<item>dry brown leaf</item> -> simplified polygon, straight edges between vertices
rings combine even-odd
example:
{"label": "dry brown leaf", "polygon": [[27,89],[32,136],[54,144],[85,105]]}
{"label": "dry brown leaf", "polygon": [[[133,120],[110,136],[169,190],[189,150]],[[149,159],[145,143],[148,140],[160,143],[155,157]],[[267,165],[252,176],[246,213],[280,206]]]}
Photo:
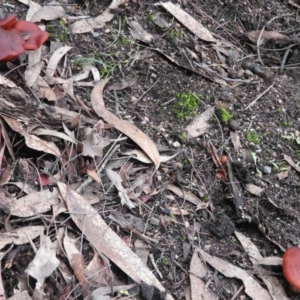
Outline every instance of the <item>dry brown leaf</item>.
{"label": "dry brown leaf", "polygon": [[215,40],[209,30],[204,27],[201,23],[194,19],[194,18],[184,11],[178,6],[169,1],[170,2],[160,2],[161,5],[179,21],[200,39],[209,42],[215,42]]}
{"label": "dry brown leaf", "polygon": [[290,165],[292,167],[297,171],[300,172],[300,167],[296,164],[294,162],[290,156],[286,155],[284,155],[284,158]]}
{"label": "dry brown leaf", "polygon": [[258,196],[259,198],[264,191],[264,189],[257,186],[251,183],[247,183],[249,184],[245,184],[245,189],[252,194]]}
{"label": "dry brown leaf", "polygon": [[29,243],[28,237],[32,240],[39,236],[43,231],[44,230],[44,226],[25,226],[14,230],[6,235],[1,234],[0,245],[0,249],[4,248],[7,245],[12,243],[15,245],[21,245]]}
{"label": "dry brown leaf", "polygon": [[281,172],[277,174],[279,180],[281,180],[288,177],[289,173],[289,172],[291,169],[290,165],[287,170],[283,171],[281,171]]}
{"label": "dry brown leaf", "polygon": [[94,170],[87,169],[86,171],[88,176],[89,176],[95,181],[99,183],[101,183],[101,179],[96,171]]}
{"label": "dry brown leaf", "polygon": [[[271,40],[275,41],[276,42],[281,42],[285,44],[290,42],[291,41],[290,38],[277,32],[273,31],[264,31],[261,37],[260,44],[261,45],[263,45],[266,41]],[[261,30],[257,30],[255,31],[247,32],[246,35],[252,42],[256,44],[261,32]]]}
{"label": "dry brown leaf", "polygon": [[80,284],[82,290],[82,294],[85,298],[89,293],[89,285],[87,281],[87,279],[84,273],[84,259],[82,255],[76,247],[75,245],[75,241],[69,238],[69,237],[66,229],[63,242],[64,248],[67,255],[68,260],[74,272],[74,274]]}
{"label": "dry brown leaf", "polygon": [[196,250],[195,250],[192,257],[190,264],[190,280],[191,288],[190,286],[191,292],[191,299],[194,300],[199,300],[197,299],[206,300],[216,300],[219,298],[218,297],[208,290],[205,283],[202,279],[202,278],[206,278],[206,267],[202,260],[199,257],[198,251]]}
{"label": "dry brown leaf", "polygon": [[242,147],[240,140],[240,137],[238,132],[234,131],[230,131],[230,137],[233,145],[236,152],[239,152]]}
{"label": "dry brown leaf", "polygon": [[188,135],[194,138],[199,136],[207,132],[212,125],[208,122],[213,118],[214,114],[214,107],[208,109],[194,119],[191,124],[190,124],[184,129],[187,131]]}
{"label": "dry brown leaf", "polygon": [[57,137],[64,140],[68,141],[72,143],[77,144],[77,142],[74,136],[74,132],[73,131],[73,136],[71,137],[68,135],[64,133],[49,129],[45,128],[38,128],[31,132],[34,133],[32,134],[39,135],[52,136]]}
{"label": "dry brown leaf", "polygon": [[154,36],[146,31],[138,22],[134,21],[129,21],[128,24],[131,28],[129,29],[131,34],[134,39],[139,40],[140,40],[146,43],[150,43],[153,40]]}
{"label": "dry brown leaf", "polygon": [[210,264],[214,268],[225,276],[229,278],[237,278],[243,281],[245,288],[245,293],[254,300],[273,300],[267,290],[260,286],[258,282],[249,274],[244,270],[226,261],[210,255],[203,250],[199,249],[199,251],[206,262]]}
{"label": "dry brown leaf", "polygon": [[48,190],[43,190],[39,192],[33,192],[25,196],[18,199],[12,197],[8,197],[2,192],[0,192],[1,202],[1,208],[10,213],[11,215],[21,217],[29,217],[44,213],[50,210],[52,205],[58,205],[59,201],[57,196],[58,194],[57,188],[54,187],[52,191]]}
{"label": "dry brown leaf", "polygon": [[208,203],[205,203],[203,202],[198,198],[190,192],[176,186],[172,184],[168,184],[164,187],[167,189],[171,191],[177,195],[178,196],[185,199],[190,202],[196,205],[203,209],[208,207]]}
{"label": "dry brown leaf", "polygon": [[[139,283],[144,282],[150,285],[153,285],[161,291],[164,291],[164,288],[153,274],[122,240],[106,223],[92,206],[81,196],[77,193],[71,190],[62,182],[58,182],[58,186],[63,198],[67,205],[69,212],[75,212],[70,214],[72,219],[98,253],[106,256],[136,282]],[[167,295],[166,300],[173,300],[172,295]]]}
{"label": "dry brown leaf", "polygon": [[155,165],[155,171],[157,170],[160,164],[160,157],[157,149],[155,145],[151,139],[144,133],[134,125],[128,122],[121,120],[116,116],[105,108],[103,97],[103,89],[108,81],[108,79],[102,80],[98,83],[96,85],[93,90],[91,94],[91,103],[94,110],[98,116],[104,119],[107,123],[111,124],[118,130],[126,135],[134,141],[149,157]]}
{"label": "dry brown leaf", "polygon": [[[288,300],[288,298],[285,293],[283,286],[280,283],[278,279],[274,276],[267,275],[269,270],[264,267],[260,266],[256,266],[257,269],[258,267],[259,273],[268,289],[271,295],[273,300]],[[244,249],[248,254],[250,261],[254,264],[263,259],[263,258],[258,249],[251,241],[248,237],[246,237],[241,233],[236,231],[235,234],[238,239],[242,245]]]}
{"label": "dry brown leaf", "polygon": [[62,156],[59,150],[56,145],[52,142],[48,142],[41,139],[33,135],[28,134],[23,128],[22,124],[17,120],[9,117],[7,116],[2,115],[2,116],[6,122],[11,128],[13,130],[19,133],[23,136],[24,136],[26,144],[28,147],[33,149],[51,154],[57,157],[58,157]]}

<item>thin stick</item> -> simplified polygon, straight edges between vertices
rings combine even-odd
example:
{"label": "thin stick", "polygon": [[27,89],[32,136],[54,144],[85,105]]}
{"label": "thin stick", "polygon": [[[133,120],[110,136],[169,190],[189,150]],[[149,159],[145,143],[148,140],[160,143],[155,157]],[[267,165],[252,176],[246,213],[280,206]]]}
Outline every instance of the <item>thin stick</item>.
{"label": "thin stick", "polygon": [[253,101],[244,109],[248,109],[250,107],[259,99],[267,92],[273,87],[275,83],[274,83],[270,86],[262,93]]}

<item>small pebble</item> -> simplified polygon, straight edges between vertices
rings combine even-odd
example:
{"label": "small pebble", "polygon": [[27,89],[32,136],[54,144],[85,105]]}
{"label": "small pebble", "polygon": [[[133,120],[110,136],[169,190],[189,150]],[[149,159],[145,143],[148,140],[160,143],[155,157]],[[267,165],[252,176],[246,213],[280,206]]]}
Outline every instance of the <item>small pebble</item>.
{"label": "small pebble", "polygon": [[265,173],[266,174],[270,174],[271,172],[271,167],[269,166],[263,166],[262,170],[264,174]]}
{"label": "small pebble", "polygon": [[229,129],[233,131],[235,131],[239,129],[240,125],[240,124],[237,120],[233,119],[230,119],[228,122]]}
{"label": "small pebble", "polygon": [[181,146],[181,144],[177,141],[172,144],[174,148],[180,148]]}

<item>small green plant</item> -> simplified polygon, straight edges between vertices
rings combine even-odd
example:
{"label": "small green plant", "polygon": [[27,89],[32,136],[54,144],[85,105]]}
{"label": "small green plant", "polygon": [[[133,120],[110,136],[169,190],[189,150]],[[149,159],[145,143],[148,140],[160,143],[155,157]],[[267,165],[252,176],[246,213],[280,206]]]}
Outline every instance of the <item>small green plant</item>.
{"label": "small green plant", "polygon": [[167,37],[172,40],[176,38],[182,39],[183,38],[183,34],[182,31],[173,29],[167,33]]}
{"label": "small green plant", "polygon": [[206,194],[203,196],[203,201],[206,202],[208,202],[210,200],[210,196]]}
{"label": "small green plant", "polygon": [[165,257],[161,259],[161,263],[164,265],[169,265],[169,261],[168,258]]}
{"label": "small green plant", "polygon": [[49,25],[47,28],[48,33],[49,31],[49,36],[51,40],[58,42],[64,42],[66,41],[68,32],[66,26],[63,21],[64,20],[59,20],[58,24],[56,25]]}
{"label": "small green plant", "polygon": [[196,108],[197,110],[199,104],[199,100],[197,99],[201,99],[203,98],[202,94],[194,94],[190,91],[186,93],[180,93],[176,94],[177,101],[173,106],[173,110],[175,115],[178,119],[182,120],[187,117],[196,114]]}
{"label": "small green plant", "polygon": [[149,25],[153,23],[153,15],[152,14],[148,14],[146,18],[146,23]]}
{"label": "small green plant", "polygon": [[226,123],[233,117],[227,109],[222,106],[219,106],[217,110],[218,111],[218,115],[222,122],[225,123]]}
{"label": "small green plant", "polygon": [[120,290],[119,293],[121,296],[129,296],[129,292],[126,290]]}
{"label": "small green plant", "polygon": [[296,136],[294,133],[290,133],[292,134],[282,136],[282,138],[286,139],[290,141],[295,141],[299,146],[300,144],[300,136]]}
{"label": "small green plant", "polygon": [[257,162],[257,158],[256,153],[251,151],[251,153],[256,169],[256,171],[261,177],[262,173],[261,171],[258,167]]}
{"label": "small green plant", "polygon": [[246,135],[246,139],[250,142],[254,143],[255,144],[259,144],[260,142],[260,137],[257,133],[253,132],[247,132]]}

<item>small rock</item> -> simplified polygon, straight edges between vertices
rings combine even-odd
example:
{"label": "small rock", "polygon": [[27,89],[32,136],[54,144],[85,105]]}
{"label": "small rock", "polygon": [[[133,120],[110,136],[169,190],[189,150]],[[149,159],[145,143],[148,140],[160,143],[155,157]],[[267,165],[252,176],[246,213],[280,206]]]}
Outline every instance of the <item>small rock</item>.
{"label": "small rock", "polygon": [[177,140],[176,142],[172,142],[174,143],[172,144],[174,148],[180,148],[181,146],[181,145]]}
{"label": "small rock", "polygon": [[247,79],[252,77],[253,75],[253,73],[249,70],[245,70],[244,73],[245,78]]}
{"label": "small rock", "polygon": [[233,119],[230,119],[228,122],[229,129],[233,131],[235,131],[239,129],[240,125],[240,124],[237,120]]}
{"label": "small rock", "polygon": [[270,172],[272,171],[270,166],[263,166],[262,171],[264,172],[262,173],[268,174],[272,173]]}

